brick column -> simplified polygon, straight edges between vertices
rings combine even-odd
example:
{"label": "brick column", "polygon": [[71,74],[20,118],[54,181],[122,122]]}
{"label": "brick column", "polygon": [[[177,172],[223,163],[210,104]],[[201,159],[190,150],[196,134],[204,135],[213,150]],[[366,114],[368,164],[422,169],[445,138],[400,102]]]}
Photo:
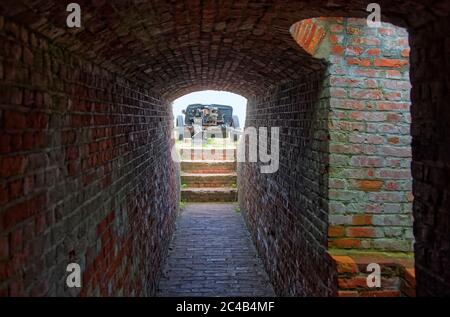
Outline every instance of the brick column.
{"label": "brick column", "polygon": [[[412,197],[411,190],[412,182],[410,170],[411,151],[410,146],[409,50],[406,30],[385,23],[379,28],[367,28],[365,19],[320,18],[302,21],[294,27],[299,45],[304,46],[317,58],[325,58],[330,64],[328,68],[328,76],[324,83],[323,95],[328,97],[330,110],[329,121],[329,213],[328,244],[330,248],[394,251],[412,251],[412,226],[411,207]],[[310,33],[320,33],[322,40],[316,41],[309,40],[318,37]]]}

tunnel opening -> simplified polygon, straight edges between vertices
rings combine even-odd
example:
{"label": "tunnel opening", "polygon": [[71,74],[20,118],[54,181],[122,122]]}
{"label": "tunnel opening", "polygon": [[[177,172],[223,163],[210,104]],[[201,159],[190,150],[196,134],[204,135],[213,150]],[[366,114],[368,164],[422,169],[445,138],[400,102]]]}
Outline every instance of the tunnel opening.
{"label": "tunnel opening", "polygon": [[196,202],[237,202],[237,188],[236,163],[239,137],[244,128],[247,102],[245,97],[230,92],[209,90],[190,93],[174,100],[172,104],[174,119],[174,137],[176,141],[172,150],[176,151],[176,155],[181,167],[181,203]]}

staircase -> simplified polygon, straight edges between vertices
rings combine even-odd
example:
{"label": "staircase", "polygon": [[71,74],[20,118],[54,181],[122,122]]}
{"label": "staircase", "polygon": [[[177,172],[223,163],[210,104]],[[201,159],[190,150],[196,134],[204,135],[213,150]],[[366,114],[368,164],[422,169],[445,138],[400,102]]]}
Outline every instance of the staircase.
{"label": "staircase", "polygon": [[[237,182],[235,154],[233,160],[226,160],[219,156],[219,159],[211,160],[191,160],[191,157],[184,156],[181,162],[181,199],[185,202],[233,202],[237,200],[237,190],[236,186]],[[217,151],[221,149],[214,149]]]}

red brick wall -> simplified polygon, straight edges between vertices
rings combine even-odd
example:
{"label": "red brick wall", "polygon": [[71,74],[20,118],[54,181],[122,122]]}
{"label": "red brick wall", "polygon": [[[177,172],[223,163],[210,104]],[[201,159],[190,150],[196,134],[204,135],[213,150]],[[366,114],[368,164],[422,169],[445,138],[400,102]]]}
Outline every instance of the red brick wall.
{"label": "red brick wall", "polygon": [[[161,263],[167,249],[177,208],[178,188],[175,167],[170,157],[172,115],[170,106],[142,86],[137,85],[71,54],[23,27],[0,18],[0,277],[0,295],[150,295],[154,293]],[[65,287],[66,265],[71,262],[80,263],[83,274],[83,286],[81,290],[69,290]]]}

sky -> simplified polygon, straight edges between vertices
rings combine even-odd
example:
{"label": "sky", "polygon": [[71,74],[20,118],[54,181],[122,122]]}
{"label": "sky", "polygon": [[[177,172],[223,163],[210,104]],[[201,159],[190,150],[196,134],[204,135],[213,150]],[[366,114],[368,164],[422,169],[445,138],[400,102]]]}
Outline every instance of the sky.
{"label": "sky", "polygon": [[173,113],[175,121],[177,116],[182,114],[182,110],[186,108],[188,105],[197,103],[204,104],[216,104],[229,105],[233,107],[233,115],[237,115],[239,118],[240,127],[244,127],[245,122],[247,99],[237,94],[232,93],[224,91],[219,91],[207,90],[192,93],[185,95],[177,99],[173,102]]}

